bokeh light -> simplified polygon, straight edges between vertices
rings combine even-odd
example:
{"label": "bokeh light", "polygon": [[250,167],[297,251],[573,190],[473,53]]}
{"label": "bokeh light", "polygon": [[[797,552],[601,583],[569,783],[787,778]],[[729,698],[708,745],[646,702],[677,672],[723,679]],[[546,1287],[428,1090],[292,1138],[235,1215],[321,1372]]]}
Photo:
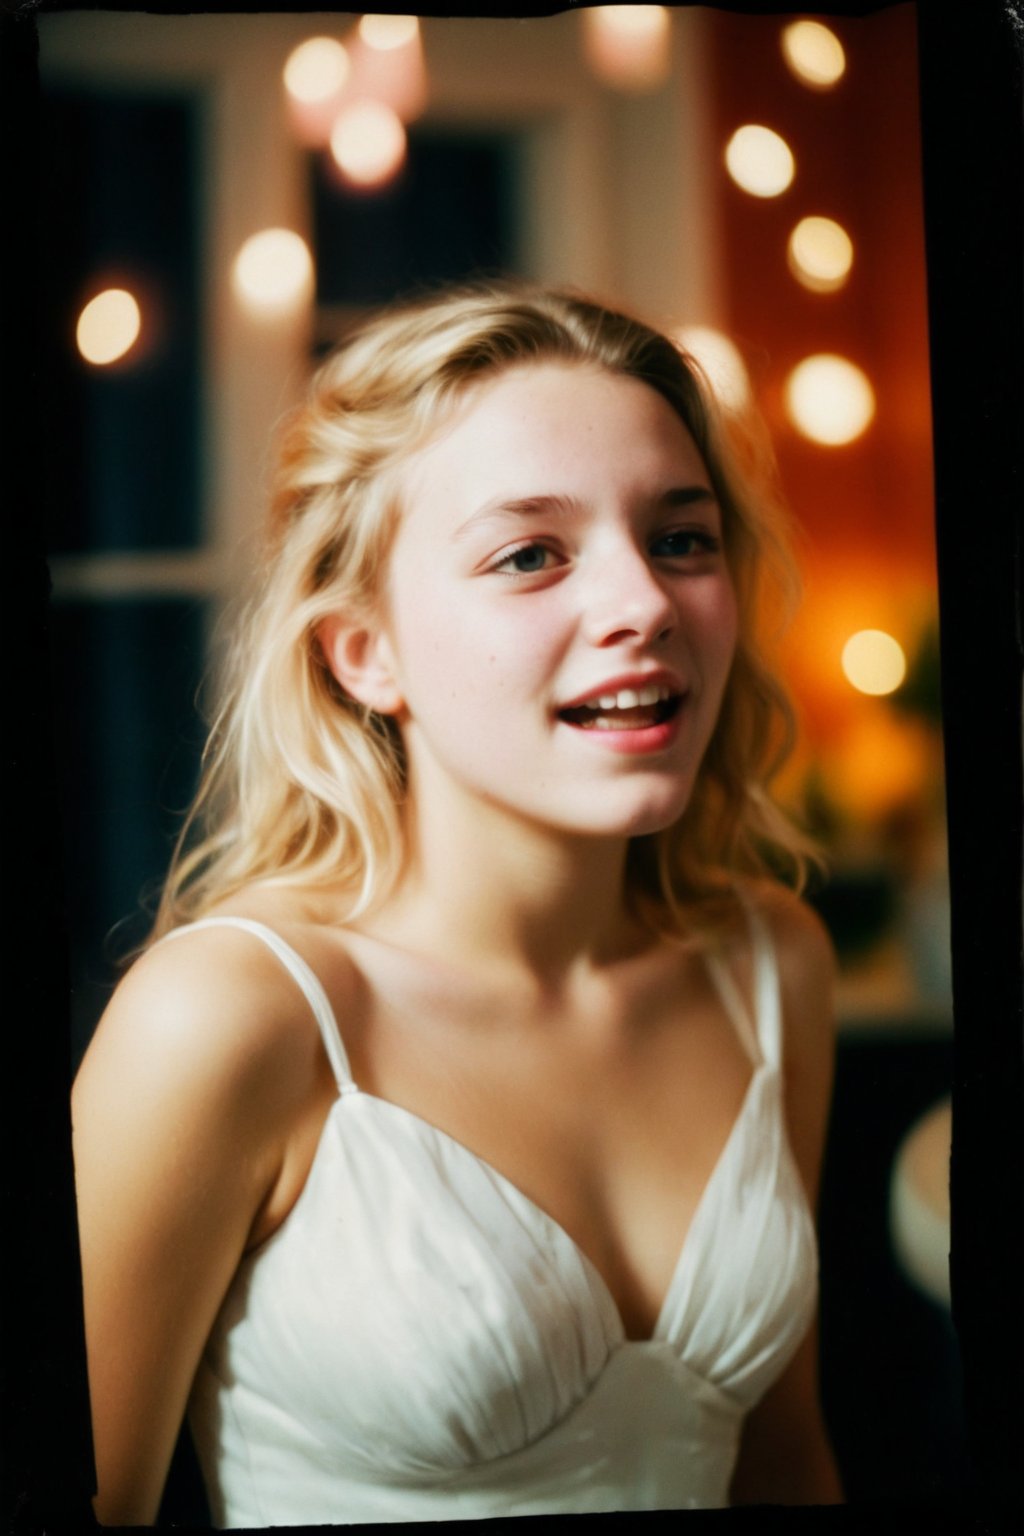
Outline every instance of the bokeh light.
{"label": "bokeh light", "polygon": [[857,710],[833,748],[823,756],[822,765],[831,797],[846,815],[867,824],[908,805],[920,804],[935,773],[934,746],[923,722],[902,717],[895,710],[869,709],[862,713]]}
{"label": "bokeh light", "polygon": [[345,47],[333,37],[317,36],[307,40],[294,49],[287,59],[284,69],[284,83],[290,95],[297,101],[304,104],[312,104],[324,101],[340,94],[350,74],[350,62]]}
{"label": "bokeh light", "polygon": [[841,661],[844,674],[855,689],[867,695],[888,695],[899,687],[906,675],[906,657],[900,644],[884,630],[866,629],[851,635],[843,648]]}
{"label": "bokeh light", "polygon": [[108,365],[125,356],[138,338],[141,328],[141,313],[137,301],[129,291],[121,288],[111,288],[103,291],[86,304],[79,316],[76,329],[76,341],[81,357],[98,366]]}
{"label": "bokeh light", "polygon": [[600,5],[582,11],[584,50],[588,63],[598,77],[607,84],[629,90],[651,90],[667,80],[670,68],[670,14],[664,5]]}
{"label": "bokeh light", "polygon": [[232,269],[232,282],[236,295],[250,311],[269,315],[297,308],[307,298],[312,288],[313,266],[309,249],[300,235],[287,229],[271,228],[250,237],[239,250]]}
{"label": "bokeh light", "polygon": [[[428,83],[419,19],[412,15],[365,15],[352,36],[351,50],[353,70],[350,98],[342,107],[371,102],[391,109],[405,125],[420,116],[427,105]],[[357,184],[370,186],[387,179],[405,156],[404,139],[399,153],[392,133],[398,158],[392,170]],[[381,130],[368,129],[369,136],[382,143]]]}
{"label": "bokeh light", "polygon": [[415,15],[366,14],[361,18],[358,29],[359,35],[368,46],[384,51],[402,47],[416,37],[419,31],[419,21]]}
{"label": "bokeh light", "polygon": [[382,186],[396,174],[404,162],[406,151],[406,134],[401,119],[392,108],[378,101],[364,100],[355,103],[340,114],[331,133],[330,146],[332,156],[345,178],[356,186],[367,189]]}
{"label": "bokeh light", "polygon": [[848,278],[853,262],[854,249],[852,241],[844,228],[837,221],[821,216],[809,216],[800,220],[791,232],[787,248],[787,257],[790,270],[802,285],[815,292],[831,292],[843,286]]}
{"label": "bokeh light", "polygon": [[676,331],[675,338],[685,351],[693,355],[707,376],[717,399],[727,408],[734,411],[742,410],[750,401],[751,391],[748,374],[741,354],[730,338],[716,328],[700,325],[687,325]]}
{"label": "bokeh light", "polygon": [[788,188],[795,174],[795,162],[792,152],[784,139],[774,131],[762,125],[748,124],[737,129],[728,142],[725,153],[725,163],[730,176],[745,191],[754,196],[765,198],[778,196]]}
{"label": "bokeh light", "polygon": [[846,358],[833,354],[818,354],[805,359],[792,370],[785,387],[785,405],[791,421],[804,436],[822,445],[839,446],[851,442],[862,434],[872,420],[875,410],[874,391],[865,373]]}
{"label": "bokeh light", "polygon": [[786,62],[792,73],[805,84],[816,89],[828,89],[835,85],[845,72],[846,64],[845,52],[839,39],[831,29],[819,22],[801,19],[786,26],[781,34],[781,47]]}

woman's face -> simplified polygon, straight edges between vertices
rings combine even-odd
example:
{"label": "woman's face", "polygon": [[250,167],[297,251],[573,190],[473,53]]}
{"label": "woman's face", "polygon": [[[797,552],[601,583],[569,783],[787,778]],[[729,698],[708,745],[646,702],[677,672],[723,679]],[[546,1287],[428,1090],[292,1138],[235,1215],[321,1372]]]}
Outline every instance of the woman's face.
{"label": "woman's face", "polygon": [[419,794],[440,783],[470,804],[484,802],[537,823],[574,833],[632,836],[665,828],[684,810],[718,714],[736,641],[736,604],[721,541],[721,519],[706,469],[687,428],[662,396],[640,382],[586,366],[547,362],[517,367],[479,385],[451,426],[414,457],[403,473],[400,489],[404,512],[390,558],[384,626],[377,643],[402,701],[396,713]]}

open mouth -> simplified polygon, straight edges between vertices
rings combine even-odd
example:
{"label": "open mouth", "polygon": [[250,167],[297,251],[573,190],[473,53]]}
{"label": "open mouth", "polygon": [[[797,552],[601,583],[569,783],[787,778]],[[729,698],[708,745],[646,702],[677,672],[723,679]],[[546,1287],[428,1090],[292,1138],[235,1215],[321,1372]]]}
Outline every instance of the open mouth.
{"label": "open mouth", "polygon": [[673,719],[682,704],[682,695],[673,693],[664,686],[652,685],[641,689],[623,689],[607,695],[602,695],[581,706],[558,710],[558,719],[583,730],[630,731],[643,730],[662,725]]}

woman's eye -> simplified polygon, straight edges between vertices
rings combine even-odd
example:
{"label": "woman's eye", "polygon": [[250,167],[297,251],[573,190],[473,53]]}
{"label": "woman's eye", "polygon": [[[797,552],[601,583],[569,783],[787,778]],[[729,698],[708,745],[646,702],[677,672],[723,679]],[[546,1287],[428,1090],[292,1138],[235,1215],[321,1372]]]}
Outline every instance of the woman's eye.
{"label": "woman's eye", "polygon": [[720,545],[718,538],[705,530],[697,529],[676,529],[661,535],[652,543],[651,553],[662,558],[678,558],[701,554],[713,553],[719,549]]}
{"label": "woman's eye", "polygon": [[538,573],[546,569],[554,557],[553,552],[543,545],[531,543],[513,550],[504,556],[492,567],[493,571],[527,575]]}

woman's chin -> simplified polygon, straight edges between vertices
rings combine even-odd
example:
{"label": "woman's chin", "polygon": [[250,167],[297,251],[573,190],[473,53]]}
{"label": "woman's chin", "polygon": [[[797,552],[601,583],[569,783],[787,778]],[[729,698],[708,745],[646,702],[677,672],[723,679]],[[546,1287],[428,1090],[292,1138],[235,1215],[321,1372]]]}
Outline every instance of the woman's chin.
{"label": "woman's chin", "polygon": [[606,803],[596,809],[591,825],[587,829],[595,836],[632,838],[652,835],[664,831],[678,821],[685,811],[692,795],[692,785],[687,785],[683,793],[677,785],[670,794],[645,796],[642,802],[630,806],[624,805],[618,808]]}

